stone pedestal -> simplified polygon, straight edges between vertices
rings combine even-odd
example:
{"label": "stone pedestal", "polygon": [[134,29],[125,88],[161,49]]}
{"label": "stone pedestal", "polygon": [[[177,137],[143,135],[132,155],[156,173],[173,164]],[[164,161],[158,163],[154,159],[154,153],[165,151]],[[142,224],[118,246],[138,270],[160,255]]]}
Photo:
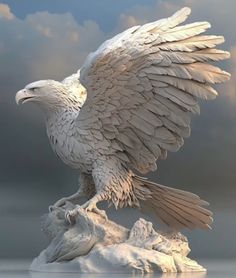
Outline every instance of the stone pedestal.
{"label": "stone pedestal", "polygon": [[79,207],[79,215],[74,225],[69,225],[65,219],[65,212],[75,207],[71,204],[67,202],[66,207],[56,209],[42,218],[42,229],[46,234],[50,241],[49,246],[31,263],[30,271],[57,272],[101,273],[111,272],[114,273],[137,273],[142,274],[156,272],[205,272],[206,270],[196,262],[187,257],[190,251],[187,238],[181,234],[164,234],[153,229],[153,224],[141,218],[136,222],[130,230],[109,220],[106,220],[96,213],[88,212]]}

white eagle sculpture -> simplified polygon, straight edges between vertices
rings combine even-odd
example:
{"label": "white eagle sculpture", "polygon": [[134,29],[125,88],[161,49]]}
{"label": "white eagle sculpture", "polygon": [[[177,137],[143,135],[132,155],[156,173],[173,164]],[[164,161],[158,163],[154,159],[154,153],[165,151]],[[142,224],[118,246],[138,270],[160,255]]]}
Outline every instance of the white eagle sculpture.
{"label": "white eagle sculpture", "polygon": [[[229,80],[230,74],[208,63],[226,59],[230,53],[214,48],[225,40],[222,36],[200,35],[211,26],[207,21],[181,25],[192,11],[188,8],[183,8],[169,18],[130,28],[102,44],[95,52],[90,54],[79,71],[60,82],[52,80],[42,80],[30,84],[16,94],[16,103],[34,102],[40,107],[45,115],[47,134],[54,152],[68,165],[80,171],[78,192],[55,203],[54,207],[63,206],[66,201],[74,201],[84,195],[89,200],[81,206],[87,211],[93,211],[106,217],[106,213],[98,209],[96,203],[105,200],[114,204],[116,208],[130,206],[152,211],[166,224],[174,229],[189,228],[210,228],[212,221],[212,213],[204,207],[207,203],[192,193],[154,183],[143,177],[137,176],[137,172],[144,174],[156,170],[156,160],[165,159],[168,151],[177,151],[183,145],[184,141],[190,134],[190,114],[199,114],[198,99],[214,99],[218,94],[210,85]],[[66,214],[67,219],[72,223],[78,214],[76,208]]]}

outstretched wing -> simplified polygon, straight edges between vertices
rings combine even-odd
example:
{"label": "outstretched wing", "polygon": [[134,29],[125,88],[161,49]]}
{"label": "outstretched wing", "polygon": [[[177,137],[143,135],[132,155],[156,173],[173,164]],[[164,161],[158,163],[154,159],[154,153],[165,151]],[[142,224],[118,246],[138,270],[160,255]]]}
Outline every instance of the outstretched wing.
{"label": "outstretched wing", "polygon": [[177,151],[183,144],[183,138],[190,136],[190,117],[192,113],[199,113],[198,99],[214,99],[218,93],[209,85],[227,81],[231,75],[208,63],[229,58],[229,53],[214,48],[224,41],[223,37],[217,36],[205,36],[199,35],[211,26],[206,22],[200,22],[179,26],[187,17],[190,13],[190,8],[183,8],[169,18],[139,26],[133,27],[118,35],[102,44],[96,52],[90,54],[80,72],[80,81],[87,90],[87,98],[77,120],[78,133],[93,135],[94,145],[102,153],[108,149],[121,159],[143,173],[156,169],[156,159],[161,158],[166,158],[167,151]]}

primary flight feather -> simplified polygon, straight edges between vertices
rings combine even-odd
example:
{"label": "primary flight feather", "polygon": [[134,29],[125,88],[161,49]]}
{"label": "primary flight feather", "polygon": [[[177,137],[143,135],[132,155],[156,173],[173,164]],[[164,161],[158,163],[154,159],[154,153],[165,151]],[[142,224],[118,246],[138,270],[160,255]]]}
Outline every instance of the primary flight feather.
{"label": "primary flight feather", "polygon": [[[208,63],[226,59],[230,53],[214,48],[224,41],[222,36],[200,35],[210,27],[208,21],[182,25],[192,10],[183,8],[171,17],[143,25],[133,27],[105,42],[93,53],[88,56],[82,68],[76,73],[60,82],[49,80],[38,81],[28,85],[16,95],[17,104],[31,101],[37,103],[45,113],[47,133],[53,150],[67,165],[80,170],[80,188],[76,194],[60,200],[54,206],[62,206],[68,200],[72,201],[81,196],[86,196],[89,200],[82,206],[87,210],[91,210],[106,215],[96,207],[97,202],[105,200],[111,202],[117,207],[133,206],[146,210],[152,209],[163,222],[174,229],[187,228],[209,228],[212,221],[212,213],[204,207],[208,203],[191,193],[157,184],[137,175],[134,171],[144,174],[156,170],[157,159],[165,159],[168,151],[176,151],[184,144],[184,139],[190,135],[190,114],[200,114],[198,99],[214,99],[218,94],[210,85],[223,82],[230,78],[230,74]],[[76,210],[68,212],[67,216],[70,221],[77,214]]]}

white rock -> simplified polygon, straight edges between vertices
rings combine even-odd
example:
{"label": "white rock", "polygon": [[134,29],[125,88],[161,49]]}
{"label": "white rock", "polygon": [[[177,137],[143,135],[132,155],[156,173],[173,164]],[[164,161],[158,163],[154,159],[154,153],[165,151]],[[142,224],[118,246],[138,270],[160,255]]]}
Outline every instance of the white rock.
{"label": "white rock", "polygon": [[101,273],[111,272],[114,273],[123,273],[142,274],[156,272],[180,272],[207,271],[196,262],[186,257],[190,251],[186,237],[180,234],[163,234],[154,230],[152,223],[140,218],[133,226],[131,231],[111,221],[103,219],[100,215],[90,212],[86,212],[81,208],[79,208],[79,215],[74,225],[70,225],[65,221],[64,212],[74,207],[72,204],[67,203],[65,208],[61,208],[57,209],[43,217],[42,226],[42,230],[46,233],[50,240],[50,245],[31,263],[30,271],[57,272]]}

